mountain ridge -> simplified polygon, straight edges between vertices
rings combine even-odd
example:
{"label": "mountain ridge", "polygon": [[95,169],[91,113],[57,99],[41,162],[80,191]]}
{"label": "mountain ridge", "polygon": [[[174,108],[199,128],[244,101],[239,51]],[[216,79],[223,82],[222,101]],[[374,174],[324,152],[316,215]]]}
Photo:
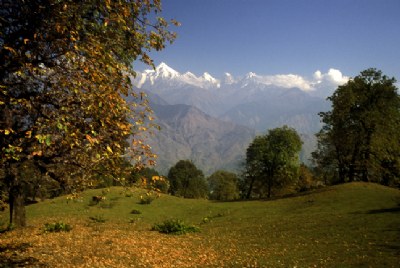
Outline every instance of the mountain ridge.
{"label": "mountain ridge", "polygon": [[[231,170],[237,170],[240,161],[244,161],[246,149],[256,134],[266,133],[267,130],[285,125],[295,128],[301,136],[303,141],[303,149],[301,153],[301,161],[307,163],[316,144],[315,133],[319,131],[322,125],[318,113],[330,110],[330,104],[320,96],[332,92],[337,86],[338,81],[344,81],[348,79],[338,71],[332,70],[325,74],[316,72],[315,79],[311,82],[299,76],[291,75],[261,76],[250,72],[242,77],[235,77],[226,72],[222,79],[213,78],[207,71],[203,76],[197,76],[190,72],[181,74],[163,62],[153,70],[140,71],[133,82],[139,89],[148,93],[150,102],[162,131],[155,136],[150,144],[159,156],[160,170],[165,171],[179,160],[184,159],[190,159],[207,173],[221,168]],[[227,151],[233,156],[227,156]],[[229,142],[224,141],[229,138]]]}
{"label": "mountain ridge", "polygon": [[196,107],[184,104],[167,105],[151,103],[155,117],[155,121],[161,128],[157,134],[149,138],[148,143],[158,155],[158,165],[157,170],[163,174],[167,174],[169,168],[181,159],[187,159],[191,160],[208,175],[215,171],[220,169],[237,170],[244,159],[244,153],[248,145],[255,135],[254,131],[246,127],[230,122],[226,122],[215,118],[203,112]]}

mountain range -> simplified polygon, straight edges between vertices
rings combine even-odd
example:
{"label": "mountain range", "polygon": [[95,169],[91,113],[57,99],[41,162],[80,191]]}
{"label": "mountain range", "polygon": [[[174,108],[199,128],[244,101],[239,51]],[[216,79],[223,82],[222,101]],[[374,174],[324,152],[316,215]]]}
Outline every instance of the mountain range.
{"label": "mountain range", "polygon": [[318,112],[330,110],[330,104],[324,99],[332,93],[339,83],[344,83],[347,79],[339,71],[332,69],[325,75],[318,71],[314,74],[314,79],[310,81],[297,75],[287,75],[261,76],[251,72],[242,77],[235,77],[226,72],[220,80],[206,72],[199,77],[188,71],[182,74],[162,62],[153,70],[146,70],[137,74],[133,81],[134,86],[147,93],[150,102],[150,106],[154,111],[157,122],[161,127],[161,131],[148,141],[154,151],[159,157],[156,169],[165,175],[171,166],[181,159],[190,159],[207,174],[219,169],[237,171],[244,161],[246,149],[256,134],[266,133],[268,129],[287,125],[296,129],[303,139],[303,150],[301,154],[301,161],[308,163],[311,152],[314,148],[316,142],[314,134],[320,130],[321,126]]}

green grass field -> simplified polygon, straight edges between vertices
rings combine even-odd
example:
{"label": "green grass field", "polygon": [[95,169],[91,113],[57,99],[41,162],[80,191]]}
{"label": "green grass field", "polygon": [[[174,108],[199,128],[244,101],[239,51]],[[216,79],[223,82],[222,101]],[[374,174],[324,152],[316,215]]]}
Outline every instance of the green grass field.
{"label": "green grass field", "polygon": [[[184,199],[163,195],[148,205],[138,205],[139,197],[143,192],[138,189],[128,193],[122,188],[110,188],[105,200],[94,206],[89,206],[92,196],[101,194],[101,190],[91,190],[84,193],[80,199],[70,202],[64,197],[45,201],[27,207],[28,228],[0,234],[0,267],[30,266],[35,267],[398,267],[400,262],[400,191],[375,184],[361,183],[352,183],[322,189],[299,196],[265,201],[220,202]],[[199,226],[201,231],[180,236],[163,234],[150,230],[153,225],[168,219],[181,219],[187,224]],[[44,224],[60,221],[69,224],[74,228],[69,232],[49,233],[43,232]],[[2,212],[1,221],[5,224],[7,220],[7,212]],[[139,210],[142,214],[130,214],[133,209]]]}

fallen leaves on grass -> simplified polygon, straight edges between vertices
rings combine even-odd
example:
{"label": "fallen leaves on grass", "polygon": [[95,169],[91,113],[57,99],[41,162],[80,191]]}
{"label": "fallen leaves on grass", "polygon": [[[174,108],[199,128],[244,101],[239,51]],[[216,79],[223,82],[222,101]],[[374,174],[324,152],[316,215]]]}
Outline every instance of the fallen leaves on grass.
{"label": "fallen leaves on grass", "polygon": [[176,236],[169,236],[149,231],[138,231],[127,229],[123,229],[111,223],[104,223],[100,229],[84,223],[74,223],[72,232],[64,233],[45,233],[39,227],[32,227],[21,230],[17,230],[5,233],[0,236],[0,242],[2,246],[0,250],[0,259],[8,260],[11,267],[25,261],[24,267],[147,267],[190,267],[221,266],[226,260],[211,247],[203,243],[196,235]]}

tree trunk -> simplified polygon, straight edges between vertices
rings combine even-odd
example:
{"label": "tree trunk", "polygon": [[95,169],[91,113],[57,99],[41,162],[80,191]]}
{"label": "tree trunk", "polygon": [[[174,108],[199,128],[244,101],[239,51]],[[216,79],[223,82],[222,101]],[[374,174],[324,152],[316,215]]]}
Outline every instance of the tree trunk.
{"label": "tree trunk", "polygon": [[271,183],[272,185],[271,180],[269,180],[268,183],[268,190],[267,197],[270,198],[271,196],[271,190],[272,186]]}
{"label": "tree trunk", "polygon": [[24,193],[22,188],[19,184],[19,186],[13,186],[10,190],[9,196],[10,214],[10,225],[11,225],[18,228],[19,227],[25,227],[26,225],[26,221],[25,202]]}
{"label": "tree trunk", "polygon": [[253,188],[254,183],[255,181],[255,177],[252,177],[248,191],[246,197],[246,199],[250,199]]}
{"label": "tree trunk", "polygon": [[271,197],[271,193],[272,187],[274,183],[274,174],[275,174],[274,170],[270,170],[266,173],[268,173],[267,184],[267,189],[268,187],[267,192],[268,190],[267,197],[269,198]]}
{"label": "tree trunk", "polygon": [[16,165],[7,165],[5,169],[6,173],[6,180],[8,187],[9,200],[10,220],[10,225],[17,228],[26,226],[25,205],[25,196],[23,184],[21,182],[19,177],[19,173]]}

